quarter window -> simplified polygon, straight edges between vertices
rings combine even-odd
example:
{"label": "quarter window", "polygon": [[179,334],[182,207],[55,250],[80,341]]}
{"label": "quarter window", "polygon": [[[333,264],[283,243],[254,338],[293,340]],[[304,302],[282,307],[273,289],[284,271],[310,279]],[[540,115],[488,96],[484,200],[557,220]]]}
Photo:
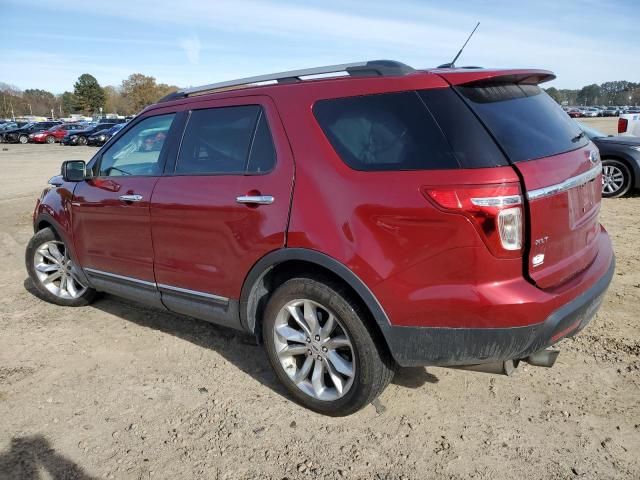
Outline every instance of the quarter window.
{"label": "quarter window", "polygon": [[174,118],[175,113],[146,118],[135,125],[121,137],[103,154],[100,166],[99,176],[121,176],[125,175],[148,176],[155,176],[160,175],[162,170],[161,155],[165,141]]}
{"label": "quarter window", "polygon": [[436,169],[459,168],[459,164],[440,129],[416,92],[411,92],[372,95],[325,100],[317,102],[313,109],[314,114],[325,134],[336,151],[345,163],[356,170],[371,171]]}

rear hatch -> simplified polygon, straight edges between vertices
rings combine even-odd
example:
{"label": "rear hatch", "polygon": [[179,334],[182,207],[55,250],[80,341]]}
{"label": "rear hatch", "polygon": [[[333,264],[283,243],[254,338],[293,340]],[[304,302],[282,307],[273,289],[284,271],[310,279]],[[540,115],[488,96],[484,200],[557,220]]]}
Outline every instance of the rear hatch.
{"label": "rear hatch", "polygon": [[533,282],[541,288],[552,288],[569,280],[591,265],[597,254],[596,240],[599,230],[598,216],[601,200],[601,167],[597,149],[582,132],[576,123],[536,84],[555,77],[546,71],[472,72],[450,71],[439,74],[450,82],[494,138],[520,176],[526,192],[528,214],[526,228],[528,240],[526,271]]}

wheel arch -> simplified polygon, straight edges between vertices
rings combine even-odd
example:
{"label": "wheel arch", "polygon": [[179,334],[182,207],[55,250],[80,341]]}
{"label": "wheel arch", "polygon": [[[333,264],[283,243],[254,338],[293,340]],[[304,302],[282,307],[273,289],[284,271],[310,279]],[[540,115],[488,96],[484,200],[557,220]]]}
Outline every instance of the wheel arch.
{"label": "wheel arch", "polygon": [[354,300],[359,302],[371,316],[365,320],[375,340],[381,341],[383,348],[389,349],[384,332],[390,327],[390,322],[386,313],[372,292],[360,278],[346,266],[337,260],[327,255],[317,251],[303,248],[284,248],[269,253],[259,260],[252,268],[246,277],[241,291],[239,308],[241,323],[244,329],[262,339],[261,320],[261,315],[272,292],[283,282],[300,274],[311,274],[322,275],[343,285]]}
{"label": "wheel arch", "polygon": [[65,246],[69,251],[69,255],[75,264],[79,266],[79,274],[86,283],[87,285],[91,286],[91,282],[84,273],[82,268],[75,253],[75,249],[73,241],[65,232],[65,231],[52,216],[47,213],[41,212],[36,218],[33,223],[34,233],[36,233],[46,228],[51,228],[60,239],[64,242]]}

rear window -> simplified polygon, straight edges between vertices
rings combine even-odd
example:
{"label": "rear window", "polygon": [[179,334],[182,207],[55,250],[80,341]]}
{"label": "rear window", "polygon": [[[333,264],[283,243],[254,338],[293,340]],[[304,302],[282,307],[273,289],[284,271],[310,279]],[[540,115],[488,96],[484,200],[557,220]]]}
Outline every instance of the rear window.
{"label": "rear window", "polygon": [[486,130],[456,93],[450,88],[419,91],[413,91],[323,100],[314,105],[313,112],[324,133],[342,160],[353,169],[364,171],[419,170],[493,167],[507,164],[506,159]]}
{"label": "rear window", "polygon": [[495,138],[512,162],[519,162],[563,153],[586,145],[589,141],[582,133],[576,122],[569,117],[556,102],[536,85],[496,84],[483,84],[479,86],[462,86],[456,88],[471,108],[478,116]]}

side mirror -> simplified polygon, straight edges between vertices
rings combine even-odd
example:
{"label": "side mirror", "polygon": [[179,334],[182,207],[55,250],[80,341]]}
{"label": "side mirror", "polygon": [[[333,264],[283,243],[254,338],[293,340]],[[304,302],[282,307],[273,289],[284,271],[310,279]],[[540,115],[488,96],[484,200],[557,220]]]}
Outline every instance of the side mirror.
{"label": "side mirror", "polygon": [[61,175],[65,181],[74,182],[79,182],[85,180],[86,176],[86,163],[81,160],[71,160],[69,161],[63,161],[61,168]]}

